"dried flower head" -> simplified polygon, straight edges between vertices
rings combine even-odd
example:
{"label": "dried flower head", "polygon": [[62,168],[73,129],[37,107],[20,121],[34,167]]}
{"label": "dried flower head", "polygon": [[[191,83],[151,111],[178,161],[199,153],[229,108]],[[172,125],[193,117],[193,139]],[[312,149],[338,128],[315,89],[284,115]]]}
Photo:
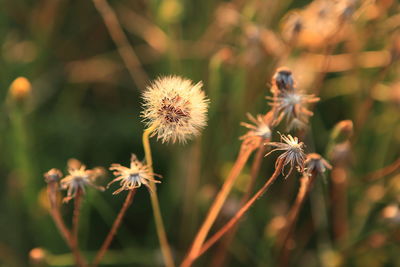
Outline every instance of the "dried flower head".
{"label": "dried flower head", "polygon": [[206,126],[206,118],[209,99],[206,99],[205,93],[201,89],[202,83],[193,84],[191,80],[186,79],[176,76],[169,76],[167,77],[161,77],[156,80],[147,88],[143,94],[144,104],[144,110],[142,116],[146,122],[148,127],[156,125],[156,129],[153,135],[157,134],[157,139],[161,139],[163,143],[171,141],[174,143],[177,141],[184,143],[190,137],[198,135],[201,129]]}
{"label": "dried flower head", "polygon": [[305,168],[307,172],[307,173],[311,175],[312,173],[323,174],[326,170],[327,169],[332,169],[332,166],[320,155],[316,153],[310,153],[309,155],[308,153],[305,162]]}
{"label": "dried flower head", "polygon": [[271,131],[270,126],[268,120],[265,115],[258,114],[256,118],[249,113],[246,114],[248,118],[253,124],[242,122],[241,125],[249,129],[249,132],[240,138],[241,140],[254,136],[258,136],[264,139],[267,139],[271,137]]}
{"label": "dried flower head", "polygon": [[308,118],[313,115],[313,112],[307,109],[306,105],[319,101],[319,98],[312,95],[303,94],[296,90],[290,91],[282,91],[278,96],[270,97],[266,98],[272,100],[269,104],[276,109],[275,115],[276,113],[275,125],[282,121],[283,118],[286,118],[288,124],[290,127],[292,120],[296,119],[305,124],[309,123],[308,122]]}
{"label": "dried flower head", "polygon": [[81,164],[78,160],[74,159],[68,162],[68,170],[69,174],[60,181],[61,189],[67,190],[67,196],[63,200],[63,202],[67,202],[74,198],[77,195],[78,191],[85,193],[85,187],[89,185],[99,190],[104,190],[104,188],[100,186],[95,185],[94,182],[98,176],[98,172],[94,170],[86,169],[86,165]]}
{"label": "dried flower head", "polygon": [[59,169],[53,168],[52,169],[45,173],[44,176],[46,183],[57,182],[60,180],[63,175],[61,171]]}
{"label": "dried flower head", "polygon": [[295,87],[295,81],[294,81],[292,73],[290,69],[286,67],[282,67],[278,68],[273,76],[272,81],[272,86],[271,90],[273,94],[276,94],[282,91],[293,91]]}
{"label": "dried flower head", "polygon": [[132,190],[140,187],[143,183],[151,192],[151,187],[149,186],[149,182],[159,183],[161,182],[156,180],[152,177],[160,175],[158,175],[151,173],[149,167],[141,162],[137,159],[136,155],[132,154],[131,159],[130,168],[122,166],[119,164],[112,164],[109,169],[114,171],[113,174],[117,177],[108,184],[107,188],[112,184],[119,181],[121,187],[112,194],[117,194],[125,190]]}
{"label": "dried flower head", "polygon": [[[278,158],[276,162],[275,167],[277,167],[279,161],[283,160],[283,166],[290,164],[290,169],[285,178],[289,176],[295,165],[299,172],[304,172],[305,166],[304,168],[304,163],[306,156],[303,151],[304,143],[299,141],[297,137],[292,137],[290,134],[286,136],[280,133],[281,138],[281,142],[269,142],[265,144],[270,146],[277,147],[265,155],[267,156],[275,151],[284,151]],[[283,175],[284,168],[282,168],[282,173]]]}

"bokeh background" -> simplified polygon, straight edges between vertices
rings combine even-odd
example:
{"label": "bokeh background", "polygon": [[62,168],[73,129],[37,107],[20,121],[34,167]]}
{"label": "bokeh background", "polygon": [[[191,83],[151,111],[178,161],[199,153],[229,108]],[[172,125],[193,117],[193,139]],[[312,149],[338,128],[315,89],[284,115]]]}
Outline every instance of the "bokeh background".
{"label": "bokeh background", "polygon": [[[214,1],[162,0],[109,0],[110,9],[104,8],[105,1],[29,0],[2,0],[0,11],[0,242],[0,266],[71,266],[74,260],[49,215],[43,173],[54,167],[66,172],[67,159],[77,158],[90,168],[100,166],[107,168],[112,163],[129,164],[130,153],[144,157],[141,140],[144,125],[139,117],[141,110],[141,91],[149,81],[161,75],[177,74],[204,83],[204,89],[210,99],[209,121],[201,136],[185,145],[162,144],[152,139],[155,172],[163,175],[162,183],[158,187],[163,215],[169,239],[178,260],[184,256],[209,206],[236,158],[245,129],[239,122],[247,120],[246,113],[266,113],[270,108],[264,96],[270,96],[271,77],[279,66],[287,66],[293,71],[297,87],[322,99],[312,107],[314,113],[303,139],[307,146],[306,151],[325,155],[333,127],[342,120],[353,120],[354,132],[350,139],[351,150],[340,173],[347,182],[346,203],[337,203],[331,196],[331,173],[320,179],[302,209],[295,231],[290,266],[400,266],[399,246],[400,238],[400,181],[399,166],[400,146],[400,34],[400,5],[396,0],[334,1],[249,0]],[[225,266],[275,266],[275,241],[283,220],[297,192],[299,174],[293,174],[287,179],[280,179],[264,197],[259,200],[242,221],[236,237],[228,249]],[[141,187],[104,261],[104,266],[162,266],[162,259],[154,226],[148,191]],[[87,257],[93,257],[107,233],[124,199],[124,193],[112,197],[112,188],[104,192],[89,189],[84,201],[79,235],[81,247]],[[249,180],[250,162],[240,176],[216,224],[215,230],[235,213]],[[345,240],[338,238],[332,228],[332,210],[343,209],[348,227]],[[264,159],[256,184],[257,189],[272,172],[276,154]],[[194,266],[213,266],[219,250],[213,248],[196,262]],[[16,89],[12,82],[21,75],[29,80],[28,90]],[[67,222],[71,220],[73,204],[63,204],[63,214]],[[110,172],[98,182],[104,185],[112,178]],[[116,18],[121,28],[113,27]],[[285,132],[285,127],[276,129]]]}

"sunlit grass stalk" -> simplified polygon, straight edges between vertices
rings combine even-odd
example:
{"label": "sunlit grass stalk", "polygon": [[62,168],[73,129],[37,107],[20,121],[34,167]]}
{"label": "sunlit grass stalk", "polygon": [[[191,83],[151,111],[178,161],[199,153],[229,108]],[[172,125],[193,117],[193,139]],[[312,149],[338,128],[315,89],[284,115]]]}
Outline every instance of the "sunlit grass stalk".
{"label": "sunlit grass stalk", "polygon": [[79,250],[78,244],[76,239],[74,239],[70,231],[65,224],[60,212],[57,202],[57,197],[58,187],[57,182],[53,181],[53,182],[48,183],[47,190],[48,197],[50,205],[50,214],[58,229],[64,239],[72,252],[77,266],[82,267],[86,266],[86,262],[83,258]]}
{"label": "sunlit grass stalk", "polygon": [[[263,143],[259,147],[254,157],[250,173],[250,181],[245,193],[242,197],[240,202],[240,206],[242,206],[248,201],[255,186],[256,181],[261,167],[262,160],[265,154],[266,148]],[[212,266],[223,266],[226,259],[227,253],[230,246],[234,239],[239,226],[239,222],[230,232],[224,239],[221,243],[215,256],[212,262]],[[267,139],[263,141],[268,142],[271,140]]]}
{"label": "sunlit grass stalk", "polygon": [[289,241],[294,230],[298,217],[300,211],[303,205],[305,200],[311,189],[314,183],[317,173],[313,172],[310,177],[308,176],[303,176],[300,180],[300,186],[295,201],[289,211],[286,217],[286,223],[284,228],[282,229],[280,239],[278,245],[280,248],[279,261],[279,266],[287,266],[290,252]]}
{"label": "sunlit grass stalk", "polygon": [[101,261],[108,249],[118,229],[121,224],[123,217],[124,217],[129,206],[132,204],[134,196],[136,192],[136,189],[132,189],[134,190],[129,190],[129,191],[121,209],[116,218],[106,238],[101,247],[96,255],[94,260],[93,262],[93,266],[97,266]]}
{"label": "sunlit grass stalk", "polygon": [[259,145],[254,143],[248,144],[243,142],[238,156],[230,172],[221,189],[216,196],[215,200],[210,208],[206,217],[193,242],[190,250],[185,259],[182,263],[182,266],[190,266],[193,260],[197,257],[204,242],[207,236],[229,194],[236,180],[249,158],[251,154]]}
{"label": "sunlit grass stalk", "polygon": [[[163,221],[161,214],[156,187],[154,182],[149,181],[149,185],[151,189],[150,195],[153,212],[154,219],[158,237],[165,264],[167,267],[171,267],[175,266],[174,260],[172,254],[170,246],[167,238]],[[153,124],[148,128],[144,131],[142,140],[145,154],[146,163],[149,167],[150,173],[153,173],[151,149],[149,139],[150,134],[157,128],[157,124]]]}
{"label": "sunlit grass stalk", "polygon": [[228,221],[225,225],[210,238],[205,242],[200,251],[195,257],[194,259],[201,255],[205,252],[221,238],[237,224],[237,223],[256,201],[258,199],[264,194],[275,181],[278,177],[281,172],[284,165],[284,159],[279,159],[274,172],[271,176],[266,182],[261,189],[258,190],[239,210],[233,217],[232,219]]}

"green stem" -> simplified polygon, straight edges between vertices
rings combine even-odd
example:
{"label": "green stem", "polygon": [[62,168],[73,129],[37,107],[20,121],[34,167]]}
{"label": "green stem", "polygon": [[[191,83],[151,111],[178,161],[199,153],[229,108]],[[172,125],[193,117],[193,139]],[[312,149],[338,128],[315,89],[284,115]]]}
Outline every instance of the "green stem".
{"label": "green stem", "polygon": [[[166,234],[164,224],[162,219],[158,197],[156,189],[154,182],[150,181],[149,186],[150,184],[151,191],[150,195],[153,212],[157,233],[161,248],[165,263],[166,267],[173,267],[175,266],[171,251]],[[145,155],[146,163],[149,167],[150,173],[153,173],[152,160],[151,149],[149,139],[150,134],[154,131],[157,126],[154,124],[144,131],[143,136],[143,144]]]}

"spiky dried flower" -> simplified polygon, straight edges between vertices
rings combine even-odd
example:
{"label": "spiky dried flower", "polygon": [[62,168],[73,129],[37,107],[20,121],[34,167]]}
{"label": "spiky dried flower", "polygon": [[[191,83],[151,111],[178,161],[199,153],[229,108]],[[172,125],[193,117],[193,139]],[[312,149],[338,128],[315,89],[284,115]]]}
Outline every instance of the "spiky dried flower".
{"label": "spiky dried flower", "polygon": [[144,109],[141,114],[148,127],[156,125],[153,135],[157,134],[157,139],[161,139],[163,143],[171,141],[174,143],[177,141],[183,143],[188,139],[199,134],[201,129],[206,126],[207,110],[209,101],[202,90],[202,83],[193,84],[191,80],[182,78],[177,76],[158,77],[150,86],[148,86],[143,94],[144,104],[143,102]]}
{"label": "spiky dried flower", "polygon": [[327,169],[332,169],[332,167],[328,162],[327,160],[326,160],[320,155],[316,153],[311,153],[307,154],[305,162],[305,168],[308,174],[310,175],[315,172],[315,173],[319,174],[323,174]]}
{"label": "spiky dried flower", "polygon": [[276,110],[275,114],[275,125],[281,122],[283,118],[286,118],[287,123],[290,127],[292,120],[296,119],[305,124],[309,123],[308,122],[308,118],[314,113],[305,107],[309,104],[314,103],[319,101],[319,98],[311,95],[304,94],[296,90],[285,91],[281,91],[278,96],[270,97],[266,98],[273,101],[269,103]]}
{"label": "spiky dried flower", "polygon": [[304,163],[306,156],[303,150],[304,143],[299,141],[297,137],[292,137],[290,134],[286,136],[280,133],[281,138],[281,142],[269,142],[265,145],[276,147],[264,156],[267,156],[275,151],[284,151],[278,158],[274,166],[277,167],[279,162],[283,159],[283,164],[282,173],[284,176],[284,167],[289,164],[290,166],[289,171],[285,177],[286,178],[289,176],[295,165],[299,172],[304,172],[305,168]]}
{"label": "spiky dried flower", "polygon": [[113,175],[118,176],[108,184],[107,189],[112,184],[119,181],[121,187],[113,193],[113,195],[117,194],[125,190],[132,190],[140,187],[143,183],[151,192],[151,187],[149,186],[149,182],[159,183],[161,182],[156,180],[152,177],[160,175],[158,175],[150,172],[150,168],[146,165],[137,159],[136,155],[132,154],[130,164],[130,168],[122,166],[119,164],[112,164],[109,169],[113,171]]}
{"label": "spiky dried flower", "polygon": [[76,159],[73,159],[68,162],[68,172],[69,174],[60,181],[61,189],[67,190],[67,196],[63,200],[63,202],[67,202],[76,197],[79,190],[84,194],[86,192],[85,187],[90,186],[102,191],[105,189],[100,186],[94,184],[94,182],[99,176],[99,172],[93,169],[86,169],[86,166],[82,164]]}
{"label": "spiky dried flower", "polygon": [[253,124],[242,122],[241,121],[241,125],[249,129],[249,130],[250,131],[243,136],[239,139],[243,140],[249,137],[256,136],[258,136],[264,139],[267,139],[271,137],[271,131],[269,123],[266,117],[266,116],[259,114],[256,116],[256,118],[249,113],[246,114],[248,118]]}
{"label": "spiky dried flower", "polygon": [[57,182],[60,180],[63,175],[61,171],[59,169],[53,168],[44,174],[44,176],[46,183]]}

